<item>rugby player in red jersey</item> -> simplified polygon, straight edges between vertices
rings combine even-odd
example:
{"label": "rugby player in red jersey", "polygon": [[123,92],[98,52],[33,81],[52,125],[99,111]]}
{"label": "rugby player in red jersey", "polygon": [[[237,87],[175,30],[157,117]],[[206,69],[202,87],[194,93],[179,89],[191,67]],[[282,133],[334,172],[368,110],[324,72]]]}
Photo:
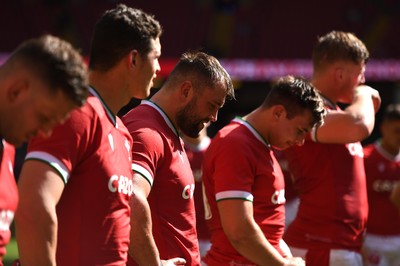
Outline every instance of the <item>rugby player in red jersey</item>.
{"label": "rugby player in red jersey", "polygon": [[27,156],[21,172],[19,187],[22,196],[16,218],[16,228],[19,253],[22,265],[69,265],[126,265],[130,235],[130,216],[129,199],[133,192],[132,182],[131,155],[132,140],[129,133],[116,114],[132,97],[143,98],[149,96],[153,81],[160,68],[158,61],[161,52],[160,38],[161,32],[160,24],[150,15],[142,11],[119,4],[116,8],[106,11],[97,23],[92,38],[89,63],[90,95],[85,106],[72,112],[69,119],[55,129],[49,138],[35,138],[29,144]]}

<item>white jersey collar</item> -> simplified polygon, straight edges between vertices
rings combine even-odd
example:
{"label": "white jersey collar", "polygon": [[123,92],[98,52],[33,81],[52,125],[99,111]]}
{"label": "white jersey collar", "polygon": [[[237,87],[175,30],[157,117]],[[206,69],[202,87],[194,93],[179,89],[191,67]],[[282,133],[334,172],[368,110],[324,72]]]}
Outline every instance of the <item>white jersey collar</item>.
{"label": "white jersey collar", "polygon": [[113,113],[109,108],[101,97],[99,93],[91,86],[89,88],[90,95],[91,93],[94,96],[99,99],[103,106],[103,107],[105,110],[108,117],[115,127],[118,128],[118,125],[116,121],[116,117]]}
{"label": "white jersey collar", "polygon": [[243,125],[261,142],[269,149],[271,149],[271,145],[256,131],[252,125],[245,120],[244,121],[241,117],[237,117],[232,120],[232,121]]}
{"label": "white jersey collar", "polygon": [[149,100],[142,100],[140,104],[147,105],[153,108],[161,114],[159,115],[161,115],[168,126],[174,133],[176,136],[180,137],[178,131],[173,124],[167,115],[158,105],[153,102]]}

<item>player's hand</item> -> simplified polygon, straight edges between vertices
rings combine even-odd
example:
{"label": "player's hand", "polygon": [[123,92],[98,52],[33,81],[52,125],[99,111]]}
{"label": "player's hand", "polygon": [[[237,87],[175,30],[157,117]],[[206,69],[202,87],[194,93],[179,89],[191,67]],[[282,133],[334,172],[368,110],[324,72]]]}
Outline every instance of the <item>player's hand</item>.
{"label": "player's hand", "polygon": [[161,260],[161,265],[163,266],[167,266],[182,265],[186,265],[186,260],[182,258],[176,257],[178,258],[174,258],[167,260]]}
{"label": "player's hand", "polygon": [[286,258],[286,262],[285,262],[284,266],[304,266],[306,265],[304,260],[300,257],[292,257],[290,258]]}
{"label": "player's hand", "polygon": [[379,92],[371,87],[366,85],[361,85],[356,88],[356,93],[369,93],[372,99],[374,105],[374,109],[376,113],[379,109],[381,104],[381,100]]}

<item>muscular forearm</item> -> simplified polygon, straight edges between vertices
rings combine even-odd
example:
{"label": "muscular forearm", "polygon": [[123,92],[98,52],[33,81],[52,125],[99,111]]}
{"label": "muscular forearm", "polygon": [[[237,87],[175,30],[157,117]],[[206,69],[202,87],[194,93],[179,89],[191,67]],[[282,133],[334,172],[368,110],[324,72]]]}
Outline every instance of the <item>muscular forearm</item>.
{"label": "muscular forearm", "polygon": [[20,259],[22,265],[39,266],[56,266],[56,261],[55,256],[56,252],[57,236],[57,220],[55,214],[33,213],[24,213],[23,209],[18,212],[15,220],[16,230],[16,234]]}
{"label": "muscular forearm", "polygon": [[159,253],[154,240],[152,233],[152,223],[151,219],[150,208],[148,204],[147,199],[138,195],[134,195],[131,201],[132,212],[131,223],[131,231],[130,240],[129,255],[140,265],[160,265],[160,259]]}
{"label": "muscular forearm", "polygon": [[354,119],[354,124],[359,126],[361,135],[362,133],[365,138],[370,135],[374,127],[375,121],[375,114],[378,109],[380,104],[380,100],[379,95],[377,91],[367,86],[361,86],[356,89],[354,97],[353,102],[345,111],[351,115]]}
{"label": "muscular forearm", "polygon": [[33,160],[24,163],[19,179],[18,184],[20,199],[15,219],[16,225],[16,233],[21,263],[23,265],[36,266],[51,266],[56,265],[56,254],[58,221],[56,211],[56,207],[62,194],[64,188],[64,184],[57,171],[50,166],[40,161]]}
{"label": "muscular forearm", "polygon": [[139,232],[136,230],[132,230],[132,235],[136,234],[136,237],[132,238],[131,243],[129,249],[129,254],[135,261],[139,265],[153,265],[157,266],[160,265],[159,254],[156,246],[153,239],[152,235],[148,235],[144,232]]}
{"label": "muscular forearm", "polygon": [[375,113],[380,104],[380,100],[379,93],[375,90],[367,86],[359,86],[354,95],[353,102],[343,111],[333,110],[329,111],[322,126],[315,129],[315,141],[323,143],[333,143],[344,144],[358,142],[363,140],[370,135],[374,127],[375,121]]}
{"label": "muscular forearm", "polygon": [[285,261],[283,257],[279,253],[265,238],[261,230],[256,229],[251,233],[248,232],[239,236],[233,237],[234,236],[229,237],[232,244],[235,248],[240,254],[258,265],[279,266],[284,265]]}

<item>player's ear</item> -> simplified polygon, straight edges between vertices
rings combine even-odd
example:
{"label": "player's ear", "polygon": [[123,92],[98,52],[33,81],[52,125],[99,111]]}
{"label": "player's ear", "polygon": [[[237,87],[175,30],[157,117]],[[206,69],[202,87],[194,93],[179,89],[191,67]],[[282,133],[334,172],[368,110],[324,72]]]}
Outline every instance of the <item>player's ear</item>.
{"label": "player's ear", "polygon": [[133,67],[136,67],[138,62],[136,61],[138,61],[138,57],[140,56],[137,50],[135,49],[131,51],[128,55],[128,64]]}
{"label": "player's ear", "polygon": [[7,95],[6,95],[9,102],[13,103],[20,99],[24,94],[26,94],[29,88],[29,82],[25,79],[19,79],[21,80],[17,80],[9,85],[7,89]]}
{"label": "player's ear", "polygon": [[184,102],[185,101],[190,100],[194,91],[193,91],[194,89],[191,81],[186,80],[182,82],[179,89],[180,89],[180,94]]}
{"label": "player's ear", "polygon": [[341,83],[342,79],[343,81],[344,73],[344,68],[342,67],[339,67],[335,68],[335,80],[340,83]]}
{"label": "player's ear", "polygon": [[286,113],[286,111],[283,105],[276,105],[272,107],[272,112],[273,116],[275,119],[279,119],[283,117],[285,117]]}

